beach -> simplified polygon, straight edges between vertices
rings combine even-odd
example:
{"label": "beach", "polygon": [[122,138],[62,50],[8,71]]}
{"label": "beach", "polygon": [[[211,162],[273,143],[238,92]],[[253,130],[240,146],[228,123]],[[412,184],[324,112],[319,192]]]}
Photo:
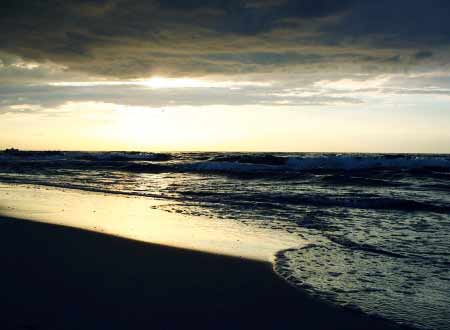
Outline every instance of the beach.
{"label": "beach", "polygon": [[[2,184],[0,188],[0,256],[2,271],[0,275],[0,329],[260,329],[397,329],[392,323],[322,302],[293,287],[273,271],[273,256],[278,250],[294,245],[289,236],[271,236],[270,231],[251,230],[228,221],[223,224],[217,221],[159,211],[149,207],[160,202],[147,199],[37,186]],[[304,244],[297,239],[296,244]]]}
{"label": "beach", "polygon": [[0,221],[0,253],[3,270],[0,274],[0,328],[6,329],[275,329],[395,329],[391,324],[349,311],[345,311],[311,299],[282,280],[274,273],[270,263],[151,244],[73,228],[2,217]]}

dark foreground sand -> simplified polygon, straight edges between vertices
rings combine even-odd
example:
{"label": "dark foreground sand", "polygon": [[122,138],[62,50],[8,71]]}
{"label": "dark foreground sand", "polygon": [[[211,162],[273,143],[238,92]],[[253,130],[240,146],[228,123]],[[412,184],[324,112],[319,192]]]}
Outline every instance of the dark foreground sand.
{"label": "dark foreground sand", "polygon": [[19,220],[0,218],[0,329],[238,329],[395,329],[389,324],[347,311],[342,311],[310,299],[287,284],[273,273],[270,264],[149,244],[71,228]]}

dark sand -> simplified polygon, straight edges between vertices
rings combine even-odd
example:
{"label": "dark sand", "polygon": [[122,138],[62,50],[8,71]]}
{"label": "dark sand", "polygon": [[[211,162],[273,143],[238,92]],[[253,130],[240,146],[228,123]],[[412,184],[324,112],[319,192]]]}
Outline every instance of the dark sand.
{"label": "dark sand", "polygon": [[0,218],[0,329],[239,329],[395,329],[390,324],[355,313],[338,309],[313,300],[293,288],[274,274],[270,264],[144,243],[66,227],[4,218]]}

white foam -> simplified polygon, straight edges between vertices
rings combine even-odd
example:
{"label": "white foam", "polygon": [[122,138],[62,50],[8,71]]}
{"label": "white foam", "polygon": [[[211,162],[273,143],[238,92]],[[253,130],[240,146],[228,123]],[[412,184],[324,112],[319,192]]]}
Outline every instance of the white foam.
{"label": "white foam", "polygon": [[391,169],[404,169],[406,170],[417,169],[438,168],[448,170],[450,169],[450,158],[445,156],[400,156],[396,157],[376,156],[372,156],[338,155],[334,156],[326,155],[313,155],[309,156],[282,157],[286,159],[284,165],[261,164],[251,163],[251,159],[245,158],[240,161],[204,161],[185,165],[185,168],[198,171],[240,172],[244,173],[268,171],[297,171],[320,170],[344,170],[348,171],[352,170]]}

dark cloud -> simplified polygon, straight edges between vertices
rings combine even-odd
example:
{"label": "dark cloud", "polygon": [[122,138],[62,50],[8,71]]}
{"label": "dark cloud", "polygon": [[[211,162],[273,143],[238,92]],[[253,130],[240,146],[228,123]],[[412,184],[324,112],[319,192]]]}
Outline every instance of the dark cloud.
{"label": "dark cloud", "polygon": [[337,31],[343,35],[359,39],[370,38],[378,45],[401,47],[448,45],[450,41],[450,2],[446,0],[431,0],[427,1],[415,0],[381,0],[373,1],[365,0],[357,3],[339,25]]}
{"label": "dark cloud", "polygon": [[434,54],[430,51],[420,51],[415,54],[415,58],[418,60],[422,60],[424,59],[431,58],[433,55]]}
{"label": "dark cloud", "polygon": [[446,62],[446,50],[450,43],[450,2],[446,0],[376,0],[159,0],[3,0],[0,4],[0,50],[39,62],[51,61],[75,71],[114,77],[139,77],[154,74],[179,75],[234,74],[256,72],[325,70],[336,69],[387,71],[437,61]]}

